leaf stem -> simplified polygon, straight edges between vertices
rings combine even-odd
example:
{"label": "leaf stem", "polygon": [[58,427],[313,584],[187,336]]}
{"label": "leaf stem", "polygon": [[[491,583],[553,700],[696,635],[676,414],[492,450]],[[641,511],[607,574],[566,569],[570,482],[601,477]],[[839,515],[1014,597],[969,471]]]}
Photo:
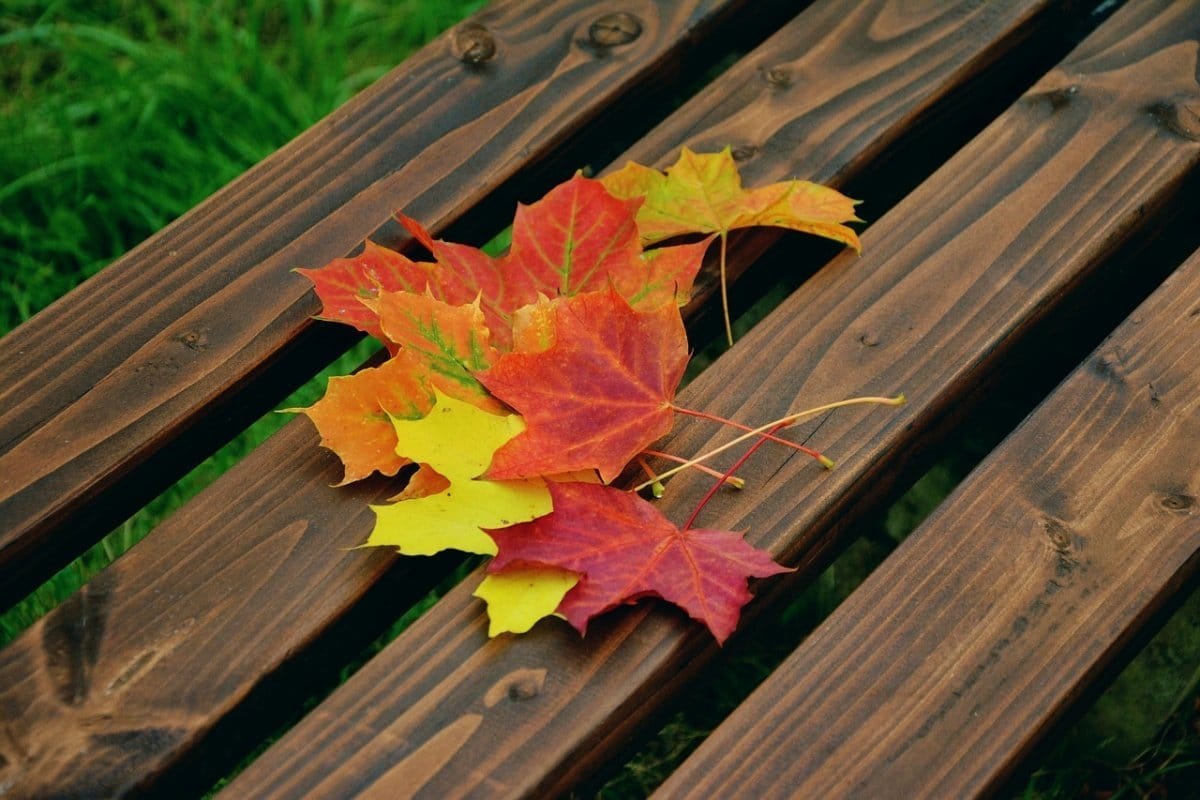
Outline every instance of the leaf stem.
{"label": "leaf stem", "polygon": [[[762,438],[775,442],[799,451],[819,461],[824,468],[831,470],[834,466],[834,462],[822,453],[806,446],[769,433],[762,433]],[[750,426],[710,413],[677,406],[672,406],[674,410],[680,413],[720,423],[745,431],[753,430]]]}
{"label": "leaf stem", "polygon": [[665,492],[665,488],[654,471],[649,465],[643,457],[639,456],[637,460],[639,464],[651,481],[650,486],[653,497],[657,499],[661,498]]}
{"label": "leaf stem", "polygon": [[[808,409],[785,416],[754,429],[720,446],[665,471],[658,476],[659,481],[670,477],[694,465],[702,462],[749,439],[760,436],[763,432],[770,432],[772,428],[791,424],[805,417],[811,416],[842,407],[863,404],[878,404],[894,406],[901,406],[907,401],[902,393],[895,397],[885,397],[871,396],[851,398]],[[639,491],[649,486],[652,481],[635,486],[631,491]]]}
{"label": "leaf stem", "polygon": [[[735,461],[728,471],[718,479],[702,498],[692,512],[681,529],[685,531],[691,528],[701,511],[714,496],[716,492],[724,482],[725,477],[734,473],[767,441],[767,437],[761,437],[753,443],[741,457]],[[783,427],[788,423],[780,423],[769,429],[771,433]]]}
{"label": "leaf stem", "polygon": [[[736,489],[744,489],[745,481],[735,475],[722,473],[703,464],[696,464],[692,467],[715,478],[722,478]],[[642,451],[644,454],[683,464],[687,459],[660,451],[647,449]],[[639,458],[639,463],[653,478],[659,477],[651,471],[643,459]]]}
{"label": "leaf stem", "polygon": [[721,296],[727,342],[731,348],[734,343],[731,320],[731,314],[728,296],[726,259],[727,249],[727,231],[721,231],[720,236],[720,262],[719,260]]}

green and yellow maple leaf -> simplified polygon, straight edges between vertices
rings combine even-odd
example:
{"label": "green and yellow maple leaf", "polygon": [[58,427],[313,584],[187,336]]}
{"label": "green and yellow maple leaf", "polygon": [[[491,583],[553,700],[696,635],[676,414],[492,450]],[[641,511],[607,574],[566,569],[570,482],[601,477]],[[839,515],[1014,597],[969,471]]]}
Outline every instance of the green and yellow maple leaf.
{"label": "green and yellow maple leaf", "polygon": [[431,386],[454,398],[471,403],[482,409],[499,412],[503,407],[483,387],[473,374],[491,365],[500,354],[490,342],[491,333],[478,300],[460,305],[451,305],[430,295],[401,291],[381,293],[377,300],[368,303],[378,314],[382,332],[416,363]]}
{"label": "green and yellow maple leaf", "polygon": [[729,231],[754,226],[780,227],[813,234],[838,241],[860,250],[857,234],[843,223],[859,220],[853,211],[857,202],[826,186],[803,180],[784,181],[753,189],[744,189],[730,147],[718,153],[697,154],[684,146],[676,163],[662,172],[633,162],[601,179],[606,189],[616,197],[628,200],[643,198],[636,217],[640,237],[644,246],[691,233],[717,234],[721,241],[721,289],[728,341],[733,344],[725,275],[725,244]]}
{"label": "green and yellow maple leaf", "polygon": [[631,162],[621,169],[600,180],[614,196],[627,199],[644,198],[636,217],[642,244],[651,244],[686,233],[713,233],[724,235],[735,229],[754,226],[782,227],[823,236],[860,249],[860,243],[854,231],[842,223],[858,220],[854,212],[855,201],[828,187],[802,180],[784,181],[753,189],[744,189],[730,147],[718,153],[697,154],[684,147],[676,163],[663,172]]}

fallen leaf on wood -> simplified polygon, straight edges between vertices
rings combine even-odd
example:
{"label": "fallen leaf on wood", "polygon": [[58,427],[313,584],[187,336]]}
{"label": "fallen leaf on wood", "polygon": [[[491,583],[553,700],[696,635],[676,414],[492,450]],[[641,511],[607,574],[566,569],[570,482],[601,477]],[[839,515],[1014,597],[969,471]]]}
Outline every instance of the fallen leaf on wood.
{"label": "fallen leaf on wood", "polygon": [[843,223],[857,220],[854,210],[855,202],[835,190],[809,181],[791,180],[752,189],[744,189],[729,147],[719,153],[697,154],[685,147],[676,163],[664,173],[632,162],[601,180],[616,197],[644,200],[636,215],[642,243],[650,244],[687,233],[715,233],[723,235],[734,229],[753,226],[782,227],[823,236],[860,249],[857,234]]}
{"label": "fallen leaf on wood", "polygon": [[554,344],[535,353],[506,353],[478,377],[490,392],[523,415],[528,429],[498,450],[487,475],[493,478],[519,478],[595,468],[606,483],[614,479],[637,453],[671,429],[674,413],[671,402],[688,358],[686,336],[677,307],[670,305],[648,312],[636,312],[619,294],[611,290],[558,300],[552,310]]}
{"label": "fallen leaf on wood", "polygon": [[549,565],[583,575],[578,585],[568,592],[558,610],[583,634],[591,617],[645,596],[657,596],[675,604],[708,627],[719,642],[724,642],[737,626],[741,608],[752,598],[746,583],[750,577],[765,577],[789,571],[772,560],[769,554],[747,544],[740,533],[704,529],[682,530],[636,494],[601,485],[548,483],[554,512],[529,522],[490,532],[500,549],[488,570],[501,574],[509,568]]}
{"label": "fallen leaf on wood", "polygon": [[486,576],[472,595],[485,601],[489,620],[489,637],[494,637],[501,633],[525,633],[539,620],[553,615],[567,592],[579,582],[578,574],[549,567],[530,567],[513,569]]}
{"label": "fallen leaf on wood", "polygon": [[511,415],[497,416],[436,391],[436,404],[426,417],[415,420],[392,420],[398,442],[397,451],[413,461],[430,466],[450,483],[444,491],[388,505],[372,506],[377,522],[364,546],[393,546],[407,555],[430,555],[449,548],[480,554],[495,554],[495,543],[483,529],[497,529],[548,514],[552,509],[549,492],[541,480],[499,481],[476,479],[486,468],[496,448],[524,429],[519,417]]}
{"label": "fallen leaf on wood", "polygon": [[367,241],[361,254],[350,258],[336,259],[320,269],[299,269],[295,270],[309,279],[323,307],[317,318],[349,325],[382,341],[394,354],[397,346],[387,341],[380,328],[377,314],[362,301],[376,300],[382,291],[402,291],[423,292],[430,283],[437,280],[435,265],[412,261],[402,254]]}
{"label": "fallen leaf on wood", "polygon": [[321,445],[333,451],[344,464],[344,476],[339,486],[361,479],[376,471],[386,476],[392,476],[411,461],[396,454],[396,436],[391,418],[416,419],[424,416],[433,405],[433,393],[422,378],[423,370],[405,354],[391,358],[379,367],[365,368],[349,376],[331,377],[324,397],[308,408],[285,410],[307,414],[321,435]]}

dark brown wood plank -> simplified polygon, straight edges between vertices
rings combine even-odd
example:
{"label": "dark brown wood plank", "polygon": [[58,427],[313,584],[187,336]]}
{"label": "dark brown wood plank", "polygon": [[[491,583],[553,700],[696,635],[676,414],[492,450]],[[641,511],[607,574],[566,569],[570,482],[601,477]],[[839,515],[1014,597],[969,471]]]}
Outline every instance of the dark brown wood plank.
{"label": "dark brown wood plank", "polygon": [[[737,62],[720,78],[618,159],[665,167],[675,159],[681,141],[701,152],[731,147],[747,186],[793,176],[841,187],[868,182],[860,214],[873,221],[883,213],[878,195],[892,190],[873,177],[883,167],[889,180],[921,181],[928,173],[913,178],[904,167],[896,168],[888,149],[898,147],[911,160],[922,162],[928,151],[945,147],[948,131],[953,145],[961,145],[1008,105],[985,95],[1017,96],[1065,53],[1065,31],[1086,24],[1080,19],[1082,8],[1058,4],[933,2],[916,9],[886,1],[816,3],[765,45]],[[782,236],[777,230],[734,231],[727,273],[735,280]],[[698,312],[719,288],[717,270],[705,270],[698,279],[690,310]],[[929,85],[947,80],[950,90],[931,94]],[[973,130],[966,118],[986,114]],[[1026,53],[1018,60],[1007,56],[1018,47]],[[779,163],[790,164],[790,171],[779,171]],[[940,162],[926,162],[930,171]]]}
{"label": "dark brown wood plank", "polygon": [[1169,597],[1197,573],[1200,554],[1200,253],[1195,255],[1119,329],[762,685],[662,787],[658,797],[724,796],[747,792],[764,797],[975,796],[996,791],[1026,753]]}
{"label": "dark brown wood plank", "polygon": [[[808,282],[684,392],[682,404],[752,421],[776,418],[793,409],[852,395],[907,392],[911,403],[901,410],[846,410],[807,426],[799,435],[840,462],[831,474],[780,451],[764,451],[744,468],[749,490],[725,495],[704,513],[703,526],[750,531],[749,539],[804,569],[832,549],[839,530],[871,504],[946,418],[961,414],[1017,341],[1087,286],[1113,250],[1143,220],[1159,211],[1200,166],[1200,136],[1188,126],[1190,106],[1200,100],[1195,74],[1200,4],[1161,0],[1129,5],[912,195],[866,233],[864,257],[838,258]],[[469,598],[478,576],[461,584],[247,769],[228,789],[229,796],[281,797],[405,796],[552,796],[562,793],[609,758],[717,650],[703,629],[658,604],[644,603],[593,624],[584,640],[553,620],[522,637],[488,640],[482,604]],[[685,514],[708,485],[700,479],[676,479],[662,505],[670,516]],[[668,445],[674,453],[698,453],[717,442],[707,427],[685,426]]]}
{"label": "dark brown wood plank", "polygon": [[[294,422],[125,556],[73,600],[0,653],[0,717],[9,723],[0,739],[0,780],[36,791],[65,786],[117,787],[170,780],[189,773],[188,756],[235,744],[226,737],[271,723],[311,683],[312,660],[345,658],[342,631],[377,630],[443,573],[428,560],[406,560],[389,573],[393,558],[386,553],[342,552],[365,539],[372,520],[364,502],[384,491],[379,485],[355,491],[328,488],[339,474],[331,456],[320,452],[307,421]],[[1053,15],[1054,4],[1036,0],[989,4],[985,13],[973,2],[953,4],[917,29],[901,27],[893,38],[880,20],[895,19],[893,4],[839,0],[836,4],[859,32],[876,31],[861,68],[854,68],[857,48],[849,46],[832,61],[804,56],[829,31],[802,23],[785,30],[758,57],[792,63],[818,80],[824,68],[830,82],[856,75],[844,88],[857,102],[831,107],[825,98],[806,106],[804,91],[790,92],[787,104],[768,103],[779,88],[762,80],[747,85],[741,72],[733,71],[745,106],[767,105],[780,119],[756,111],[763,123],[781,129],[787,119],[876,120],[847,148],[816,154],[773,147],[750,158],[757,181],[800,175],[833,175],[835,183],[870,170],[875,161],[859,157],[863,150],[881,154],[924,113],[977,77],[980,67],[1006,53],[1023,60],[1024,28]],[[913,38],[923,36],[934,48],[958,54],[934,68],[914,51]],[[713,126],[744,111],[735,105],[708,120]],[[880,80],[905,91],[871,91]]]}
{"label": "dark brown wood plank", "polygon": [[[307,283],[289,270],[298,265],[316,266],[348,253],[368,237],[393,239],[396,227],[385,224],[397,207],[439,229],[554,151],[617,99],[639,85],[660,80],[681,51],[700,46],[745,0],[645,0],[548,2],[498,2],[426,48],[303,135],[48,309],[0,340],[0,530],[0,608],[7,607],[178,476],[323,365],[345,336],[309,319],[319,309]],[[629,42],[612,41],[595,22],[618,12],[636,20]]]}

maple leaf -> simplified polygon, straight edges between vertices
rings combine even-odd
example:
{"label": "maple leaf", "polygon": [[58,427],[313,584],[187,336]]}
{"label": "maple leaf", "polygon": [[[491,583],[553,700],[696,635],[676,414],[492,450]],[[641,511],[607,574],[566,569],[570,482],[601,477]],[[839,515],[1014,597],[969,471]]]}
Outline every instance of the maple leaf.
{"label": "maple leaf", "polygon": [[457,399],[470,402],[484,410],[501,411],[501,407],[479,382],[473,373],[486,369],[498,356],[498,351],[490,344],[490,331],[477,301],[461,305],[451,305],[428,295],[402,291],[381,293],[370,305],[379,315],[380,325],[385,336],[400,347],[432,386]]}
{"label": "maple leaf", "polygon": [[[418,470],[411,475],[401,492],[390,498],[389,502],[396,502],[424,497],[446,491],[450,486],[450,481],[427,464],[422,464]],[[391,437],[395,438],[394,426]]]}
{"label": "maple leaf", "polygon": [[[340,457],[345,469],[343,484],[361,479],[376,471],[391,477],[410,460],[395,452],[397,442],[392,418],[421,419],[433,406],[433,388],[483,409],[500,413],[504,407],[482,387],[472,373],[489,365],[498,354],[488,343],[489,332],[476,305],[451,306],[422,294],[383,291],[374,301],[364,301],[377,316],[384,336],[400,348],[394,357],[379,367],[364,369],[350,376],[331,378],[325,396],[308,409],[287,409],[307,414],[322,437],[321,443]],[[423,469],[411,478],[405,496],[426,492],[438,482]]]}
{"label": "maple leaf", "polygon": [[295,269],[313,283],[315,291],[322,303],[322,310],[317,316],[321,319],[347,324],[384,342],[394,355],[396,347],[386,339],[379,325],[378,315],[362,301],[374,301],[382,291],[424,291],[431,281],[437,282],[435,265],[412,261],[401,254],[367,240],[362,253],[354,257],[337,259],[318,269]]}
{"label": "maple leaf", "polygon": [[642,254],[642,260],[646,269],[645,273],[623,272],[612,275],[612,285],[635,309],[652,309],[671,302],[679,306],[687,305],[693,284],[703,262],[704,255],[713,237],[709,236],[697,242],[653,249]]}
{"label": "maple leaf", "polygon": [[535,302],[517,309],[513,315],[513,337],[512,350],[527,353],[539,352],[547,349],[555,343],[554,322],[554,309],[557,303],[540,294]]}
{"label": "maple leaf", "polygon": [[398,213],[397,218],[434,257],[439,268],[434,295],[450,303],[464,303],[479,295],[483,312],[498,347],[505,350],[509,344],[507,333],[515,310],[537,302],[539,296],[564,297],[604,289],[611,283],[635,305],[653,308],[670,297],[685,303],[703,258],[704,247],[691,244],[643,253],[635,216],[640,200],[616,199],[600,181],[576,175],[531,205],[519,205],[514,219],[512,246],[507,254],[496,259],[473,247],[436,240],[417,221]]}
{"label": "maple leaf", "polygon": [[646,596],[657,596],[675,604],[708,627],[719,643],[723,643],[737,626],[741,608],[752,598],[747,585],[749,577],[765,577],[790,571],[774,562],[768,554],[747,544],[742,535],[727,531],[700,529],[681,530],[637,494],[594,484],[549,483],[554,511],[550,515],[490,533],[500,549],[488,571],[502,574],[505,569],[535,565],[552,566],[582,575],[580,582],[567,593],[558,609],[576,629],[585,634],[589,620],[596,615]]}
{"label": "maple leaf", "polygon": [[497,416],[435,390],[436,402],[429,414],[419,420],[392,420],[398,442],[397,451],[413,461],[428,465],[449,482],[443,491],[388,505],[371,506],[378,519],[364,546],[393,546],[406,555],[430,555],[449,548],[483,554],[495,554],[496,544],[482,528],[496,529],[548,514],[552,509],[549,492],[541,481],[495,481],[478,479],[498,447],[524,429],[520,418],[513,415]]}
{"label": "maple leaf", "polygon": [[403,352],[378,367],[363,369],[349,376],[331,377],[324,397],[308,408],[284,409],[290,412],[301,412],[309,417],[321,435],[321,445],[333,451],[344,464],[344,476],[340,485],[363,479],[375,471],[391,477],[411,461],[395,453],[397,441],[391,417],[412,419],[422,417],[433,407],[434,396],[424,380],[419,365]]}
{"label": "maple leaf", "polygon": [[528,302],[522,294],[512,293],[504,278],[497,259],[480,249],[466,245],[437,240],[417,221],[398,212],[395,218],[435,257],[437,281],[430,287],[434,296],[454,306],[478,300],[494,342],[504,350],[509,344],[508,330],[512,311]]}
{"label": "maple leaf", "polygon": [[854,231],[841,223],[858,220],[854,212],[855,201],[830,188],[807,181],[791,180],[753,189],[744,189],[729,147],[719,153],[696,154],[684,146],[677,162],[664,173],[630,162],[622,169],[600,179],[607,189],[620,198],[645,198],[636,216],[642,242],[648,244],[687,233],[715,233],[723,235],[734,229],[752,226],[782,227],[820,235],[860,249],[860,243]]}
{"label": "maple leaf", "polygon": [[478,377],[488,390],[523,416],[528,429],[498,450],[487,473],[491,478],[520,478],[595,468],[606,483],[614,479],[637,453],[670,430],[674,413],[671,401],[688,359],[686,336],[678,309],[672,305],[645,312],[636,311],[612,289],[559,300],[552,308],[553,345],[535,353],[506,353]]}
{"label": "maple leaf", "polygon": [[567,592],[578,583],[579,576],[572,572],[549,567],[526,567],[506,570],[500,573],[486,575],[472,595],[485,601],[489,618],[489,638],[502,633],[524,633],[531,629],[536,622],[554,614]]}
{"label": "maple leaf", "polygon": [[729,147],[719,153],[697,154],[684,147],[677,162],[664,173],[632,162],[602,179],[605,186],[617,197],[644,200],[636,215],[642,243],[649,244],[687,233],[716,233],[721,241],[720,274],[721,293],[727,341],[732,346],[733,336],[726,277],[726,240],[730,230],[752,226],[782,227],[815,234],[842,242],[859,250],[860,244],[855,232],[842,223],[857,220],[853,210],[856,203],[833,189],[807,181],[785,181],[753,189],[744,189]]}

